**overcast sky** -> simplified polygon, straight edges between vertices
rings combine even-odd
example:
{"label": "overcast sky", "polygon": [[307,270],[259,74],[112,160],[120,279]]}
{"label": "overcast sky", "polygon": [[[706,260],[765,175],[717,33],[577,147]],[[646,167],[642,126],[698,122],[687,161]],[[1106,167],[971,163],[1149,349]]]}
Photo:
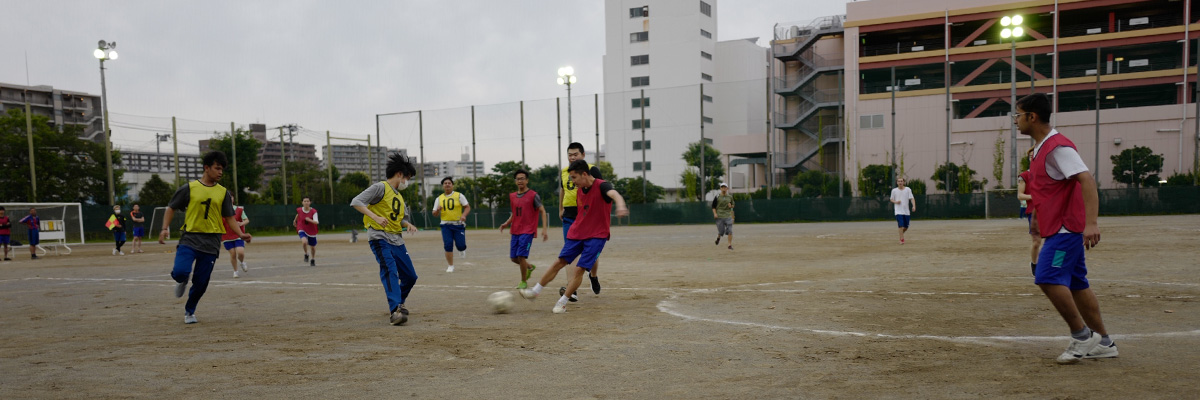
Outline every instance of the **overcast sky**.
{"label": "overcast sky", "polygon": [[[265,123],[270,127],[294,123],[306,128],[295,140],[324,145],[324,131],[331,130],[335,136],[364,137],[375,132],[375,114],[419,109],[432,110],[425,118],[427,160],[455,159],[462,145],[470,145],[470,105],[493,105],[477,108],[477,121],[519,125],[518,100],[526,100],[527,160],[534,166],[555,161],[553,97],[566,95],[563,87],[555,84],[557,67],[572,65],[580,82],[573,86],[575,132],[595,133],[590,96],[602,90],[602,57],[605,51],[603,1],[224,1],[114,1],[0,0],[5,17],[0,27],[0,82],[25,84],[27,53],[29,83],[100,95],[99,62],[91,55],[100,39],[117,42],[118,59],[105,63],[115,147],[154,151],[154,132],[170,132],[170,116],[180,117],[180,152],[197,153],[195,142],[215,130],[228,130],[229,124]],[[759,44],[766,47],[774,25],[845,13],[845,0],[718,0],[718,41],[760,36]],[[417,151],[416,117],[384,117],[384,145]],[[519,138],[488,136],[489,129],[477,123],[479,159],[491,164],[519,149]],[[439,128],[456,132],[453,137],[429,137]]]}

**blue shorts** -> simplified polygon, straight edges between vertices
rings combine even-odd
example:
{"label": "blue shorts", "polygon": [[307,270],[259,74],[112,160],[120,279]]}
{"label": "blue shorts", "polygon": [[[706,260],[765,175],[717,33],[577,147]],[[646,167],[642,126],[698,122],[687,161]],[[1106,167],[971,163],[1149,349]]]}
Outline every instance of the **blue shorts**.
{"label": "blue shorts", "polygon": [[608,239],[596,238],[591,239],[577,240],[566,239],[563,249],[560,253],[559,258],[564,260],[569,264],[579,257],[579,261],[576,265],[579,267],[590,271],[595,264]]}
{"label": "blue shorts", "polygon": [[449,224],[441,224],[441,230],[444,247],[445,252],[451,252],[455,247],[460,251],[466,250],[465,231],[465,225]]}
{"label": "blue shorts", "polygon": [[1035,273],[1035,284],[1049,284],[1067,286],[1072,290],[1082,290],[1090,287],[1089,282],[1086,278],[1087,272],[1084,252],[1083,235],[1079,233],[1069,233],[1058,233],[1046,238],[1039,254],[1037,266]]}
{"label": "blue shorts", "polygon": [[132,229],[132,236],[136,238],[141,238],[145,237],[144,231],[145,232],[143,227],[135,227],[133,228]]}
{"label": "blue shorts", "polygon": [[113,232],[113,234],[115,242],[125,242],[126,240],[126,234],[123,230],[118,232]]}
{"label": "blue shorts", "polygon": [[36,229],[32,229],[28,231],[28,241],[30,246],[35,246],[39,244],[40,240],[39,231]]}
{"label": "blue shorts", "polygon": [[1019,216],[1019,218],[1026,219],[1030,219],[1031,215],[1027,213],[1027,207],[1020,207]]}
{"label": "blue shorts", "polygon": [[562,218],[563,237],[566,239],[568,233],[570,228],[574,221],[574,219],[566,218]]}
{"label": "blue shorts", "polygon": [[902,214],[895,215],[899,228],[908,228],[910,224],[911,215]]}
{"label": "blue shorts", "polygon": [[11,241],[11,237],[8,233],[4,235],[0,235],[0,245],[9,245]]}
{"label": "blue shorts", "polygon": [[[245,242],[241,239],[236,239],[234,240],[224,241],[223,243],[225,250],[231,250],[237,247],[245,247]],[[315,238],[312,239],[315,240]]]}
{"label": "blue shorts", "polygon": [[299,231],[298,234],[301,239],[303,239],[307,238],[307,244],[310,246],[316,246],[317,244],[317,240],[316,236],[309,236],[306,232],[302,231]]}
{"label": "blue shorts", "polygon": [[515,234],[511,236],[510,245],[510,258],[514,258],[521,257],[528,258],[535,234]]}

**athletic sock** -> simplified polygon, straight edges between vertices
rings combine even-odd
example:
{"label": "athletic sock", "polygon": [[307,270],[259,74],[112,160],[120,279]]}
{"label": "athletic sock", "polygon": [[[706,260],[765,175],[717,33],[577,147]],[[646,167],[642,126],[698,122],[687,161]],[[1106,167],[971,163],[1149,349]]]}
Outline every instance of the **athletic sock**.
{"label": "athletic sock", "polygon": [[1070,335],[1076,340],[1083,341],[1088,339],[1091,337],[1092,331],[1091,329],[1085,326],[1084,328],[1078,331],[1073,331]]}
{"label": "athletic sock", "polygon": [[539,283],[538,283],[531,289],[532,291],[535,295],[540,294],[540,292],[543,288],[543,286]]}
{"label": "athletic sock", "polygon": [[567,295],[564,295],[560,297],[556,303],[556,306],[561,307],[565,306],[567,303],[569,299]]}
{"label": "athletic sock", "polygon": [[1032,262],[1030,263],[1031,269],[1031,274],[1037,275],[1036,274],[1036,268],[1037,264]]}
{"label": "athletic sock", "polygon": [[1107,335],[1103,335],[1101,341],[1100,340],[1100,345],[1105,346],[1111,346],[1113,343],[1112,339]]}

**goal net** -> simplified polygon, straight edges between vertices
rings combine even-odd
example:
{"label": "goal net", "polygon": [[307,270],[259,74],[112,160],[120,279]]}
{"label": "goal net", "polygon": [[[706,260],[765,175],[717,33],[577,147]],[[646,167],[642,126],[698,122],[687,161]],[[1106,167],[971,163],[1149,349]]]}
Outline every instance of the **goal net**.
{"label": "goal net", "polygon": [[40,220],[39,229],[40,246],[57,245],[62,245],[70,252],[69,244],[81,244],[85,243],[81,203],[0,203],[5,209],[6,216],[10,217],[11,229],[11,239],[24,245],[28,244],[28,229],[26,225],[17,222],[29,215],[30,208],[37,210],[37,215]]}
{"label": "goal net", "polygon": [[[147,239],[157,240],[159,234],[161,230],[161,225],[164,218],[167,207],[157,207],[153,209],[152,214],[146,229]],[[177,211],[173,217],[170,226],[170,233],[171,237],[180,238],[180,230],[184,222],[183,213]]]}
{"label": "goal net", "polygon": [[1017,198],[1017,194],[1016,189],[989,189],[985,191],[985,216],[987,219],[1002,218],[1018,218],[1020,210],[1020,202]]}

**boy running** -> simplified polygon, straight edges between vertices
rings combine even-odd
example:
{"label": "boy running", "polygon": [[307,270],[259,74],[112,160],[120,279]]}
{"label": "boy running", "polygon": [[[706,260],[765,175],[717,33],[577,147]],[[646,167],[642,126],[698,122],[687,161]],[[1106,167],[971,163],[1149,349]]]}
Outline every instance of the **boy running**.
{"label": "boy running", "polygon": [[1072,141],[1049,126],[1052,109],[1046,94],[1036,93],[1017,100],[1013,121],[1021,133],[1032,137],[1036,142],[1031,160],[1028,187],[1040,234],[1045,240],[1038,259],[1034,283],[1039,286],[1067,324],[1071,332],[1069,347],[1055,360],[1060,364],[1074,364],[1085,358],[1109,358],[1118,356],[1117,348],[1105,329],[1097,299],[1088,282],[1084,251],[1097,245],[1100,240],[1100,231],[1098,227],[1098,193],[1096,183]]}
{"label": "boy running", "polygon": [[0,206],[0,247],[3,247],[3,261],[9,261],[13,260],[9,256],[10,251],[11,233],[11,223],[9,218],[6,214],[6,209],[2,206]]}
{"label": "boy running", "polygon": [[577,188],[576,201],[578,214],[567,235],[564,246],[558,259],[533,288],[520,290],[522,297],[532,300],[537,297],[543,287],[554,279],[558,271],[582,255],[569,282],[564,295],[562,294],[551,311],[555,313],[564,313],[569,297],[581,284],[584,271],[592,269],[610,236],[610,215],[613,203],[617,203],[617,217],[626,217],[629,213],[623,198],[609,182],[592,177],[587,161],[575,160],[569,167],[569,177]]}
{"label": "boy running", "polygon": [[899,238],[902,245],[905,243],[904,235],[909,226],[911,216],[909,210],[911,204],[911,212],[916,212],[915,198],[911,189],[906,186],[906,180],[902,177],[897,177],[896,181],[897,187],[892,189],[890,196],[890,200],[894,205],[894,210],[899,229]]}
{"label": "boy running", "polygon": [[[586,156],[584,146],[578,142],[571,142],[567,150],[568,166],[561,171],[560,186],[560,202],[559,213],[562,224],[564,241],[567,237],[568,231],[576,219],[578,211],[576,196],[576,186],[569,177],[569,168],[576,160],[585,160]],[[598,278],[598,263],[590,268],[589,277],[592,289],[595,294],[600,294],[601,287]],[[588,171],[593,178],[598,179],[602,178],[600,170],[588,163]],[[572,302],[578,300],[574,292],[568,292]],[[565,287],[559,290],[565,292]]]}
{"label": "boy running", "polygon": [[444,177],[441,183],[445,192],[436,199],[432,215],[439,216],[446,261],[448,266],[446,272],[455,272],[453,251],[455,247],[460,251],[462,256],[465,257],[466,244],[465,239],[465,221],[471,209],[466,197],[455,191],[452,177]]}
{"label": "boy running", "polygon": [[126,241],[126,237],[125,224],[127,223],[127,219],[121,213],[121,206],[118,205],[113,207],[113,214],[111,215],[109,220],[112,224],[110,229],[114,237],[115,247],[112,252],[113,255],[125,255],[121,248]]}
{"label": "boy running", "polygon": [[132,253],[145,253],[141,246],[144,235],[144,225],[145,220],[142,212],[141,214],[139,205],[135,204],[133,206],[129,216],[131,222],[133,241],[132,239],[133,246]]}
{"label": "boy running", "polygon": [[381,281],[384,289],[390,312],[389,322],[393,325],[407,323],[409,312],[405,306],[405,301],[418,278],[402,237],[402,232],[406,227],[411,234],[415,234],[417,228],[405,219],[406,209],[401,191],[405,189],[416,172],[410,161],[398,153],[390,155],[386,170],[387,180],[371,185],[352,200],[351,206],[364,215],[363,220],[368,236],[370,247],[379,265]]}
{"label": "boy running", "polygon": [[518,289],[526,289],[528,279],[536,267],[527,262],[540,217],[543,227],[542,235],[543,242],[548,241],[548,217],[539,195],[528,187],[528,171],[519,168],[514,174],[514,178],[518,191],[509,194],[510,205],[512,212],[509,219],[502,223],[499,229],[502,234],[506,227],[512,225],[510,245],[510,260],[519,266],[520,282],[517,286]]}
{"label": "boy running", "polygon": [[[242,273],[249,271],[244,261],[245,256],[244,252],[245,246],[245,241],[240,238],[230,227],[228,223],[223,220],[224,233],[221,238],[224,247],[229,253],[233,270],[233,278],[240,278],[239,267]],[[234,219],[239,227],[239,230],[245,232],[245,226],[249,223],[249,219],[244,213],[244,207],[234,205]]]}
{"label": "boy running", "polygon": [[219,256],[221,236],[225,233],[222,220],[243,240],[249,241],[251,236],[242,232],[233,217],[232,196],[223,186],[217,183],[223,175],[223,171],[228,161],[223,152],[213,151],[203,156],[203,174],[201,178],[179,188],[173,196],[165,212],[158,242],[163,245],[169,234],[169,226],[176,210],[185,211],[185,219],[177,248],[171,276],[177,283],[174,293],[177,298],[183,296],[191,274],[192,287],[185,305],[185,324],[198,323],[195,313],[200,298],[205,294],[216,260]]}
{"label": "boy running", "polygon": [[311,197],[305,196],[302,200],[302,207],[296,209],[297,214],[294,218],[293,225],[297,227],[298,235],[301,240],[304,253],[304,261],[315,267],[315,255],[317,242],[318,226],[318,219],[317,210],[311,207]]}
{"label": "boy running", "polygon": [[728,235],[728,249],[733,250],[732,244],[733,240],[733,216],[734,202],[733,198],[728,192],[729,189],[727,183],[721,183],[720,186],[721,193],[714,197],[712,204],[713,215],[717,225],[718,235],[714,243],[718,246],[722,236]]}
{"label": "boy running", "polygon": [[37,211],[36,208],[30,208],[29,212],[30,213],[17,222],[27,225],[29,248],[30,246],[31,259],[38,260],[37,252],[37,248],[40,241],[39,233],[40,219],[37,215]]}

